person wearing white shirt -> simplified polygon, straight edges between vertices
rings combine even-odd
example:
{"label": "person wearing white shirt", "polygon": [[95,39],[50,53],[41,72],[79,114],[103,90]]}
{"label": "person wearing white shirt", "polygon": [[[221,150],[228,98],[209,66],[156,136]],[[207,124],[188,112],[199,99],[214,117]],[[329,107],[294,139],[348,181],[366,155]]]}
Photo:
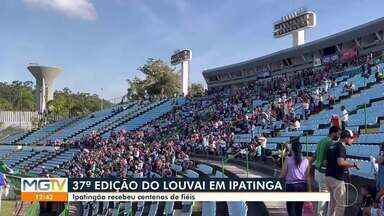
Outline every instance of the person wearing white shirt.
{"label": "person wearing white shirt", "polygon": [[294,130],[297,131],[300,129],[301,125],[299,119],[296,119],[293,125]]}
{"label": "person wearing white shirt", "polygon": [[325,90],[324,88],[325,92],[329,92],[328,91],[330,84],[329,80],[325,80]]}
{"label": "person wearing white shirt", "polygon": [[345,130],[346,125],[347,127],[347,123],[349,120],[349,116],[348,112],[345,107],[346,106],[342,106],[341,108],[342,112],[341,121],[341,126],[342,130]]}
{"label": "person wearing white shirt", "polygon": [[304,118],[307,119],[308,119],[309,113],[309,102],[305,99],[302,104],[302,106],[304,110]]}
{"label": "person wearing white shirt", "polygon": [[257,137],[257,142],[258,142],[261,148],[261,158],[264,162],[266,159],[265,154],[265,150],[267,146],[267,138],[261,134]]}

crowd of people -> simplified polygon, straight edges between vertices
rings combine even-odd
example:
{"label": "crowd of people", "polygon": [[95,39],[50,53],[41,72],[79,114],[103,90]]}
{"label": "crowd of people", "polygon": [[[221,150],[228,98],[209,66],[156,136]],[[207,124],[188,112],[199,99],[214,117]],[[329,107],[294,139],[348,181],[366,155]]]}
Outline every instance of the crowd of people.
{"label": "crowd of people", "polygon": [[[261,80],[233,89],[226,88],[210,90],[205,96],[194,98],[187,98],[185,104],[176,108],[171,112],[136,130],[127,132],[123,130],[110,133],[108,139],[103,139],[97,130],[74,144],[83,150],[66,169],[68,176],[75,177],[148,177],[155,173],[163,177],[169,177],[177,175],[174,167],[177,163],[184,169],[192,169],[195,165],[190,158],[192,154],[206,154],[224,157],[230,154],[243,158],[245,154],[249,154],[251,160],[260,159],[266,160],[267,134],[257,134],[250,144],[235,142],[235,135],[252,133],[256,127],[267,128],[272,130],[300,130],[301,121],[324,109],[324,100],[328,99],[330,107],[334,102],[334,97],[329,90],[339,84],[336,79],[346,67],[367,61],[367,59],[358,59],[347,65],[336,64],[319,68],[308,69],[288,75],[277,76]],[[316,169],[314,176],[319,185],[320,191],[332,191],[336,188],[342,191],[335,194],[328,206],[328,212],[334,212],[330,215],[340,215],[344,210],[334,203],[343,195],[343,190],[340,186],[346,177],[344,171],[349,168],[357,168],[355,164],[351,164],[346,161],[345,148],[356,138],[351,135],[351,131],[345,130],[348,112],[343,108],[342,122],[337,132],[332,126],[328,138],[317,145],[318,150],[313,157],[307,159],[301,156],[301,148],[298,143],[290,145],[287,151],[288,155],[283,166],[282,177],[286,179],[288,191],[304,191],[311,182],[307,180],[308,174],[307,169],[314,160]],[[288,215],[298,215],[303,203],[287,203]],[[253,101],[261,101],[262,104],[254,105]],[[332,161],[324,166],[323,161]],[[319,205],[319,209],[324,209],[324,205]]]}
{"label": "crowd of people", "polygon": [[[108,139],[102,139],[96,131],[81,141],[81,146],[88,150],[76,159],[80,163],[74,163],[72,171],[74,175],[95,176],[115,175],[119,173],[126,176],[129,170],[139,176],[145,176],[152,170],[164,174],[171,173],[170,164],[176,160],[187,160],[189,153],[204,153],[216,155],[225,155],[238,152],[242,149],[247,148],[256,156],[263,156],[263,144],[259,140],[266,136],[262,134],[257,134],[251,145],[247,146],[234,142],[235,134],[245,134],[252,133],[256,127],[268,128],[274,130],[299,130],[301,121],[311,115],[324,109],[323,102],[327,96],[330,106],[335,98],[330,93],[329,89],[337,85],[336,78],[345,68],[368,62],[367,57],[357,59],[347,64],[336,63],[318,68],[307,69],[287,75],[281,75],[259,80],[237,88],[232,89],[226,88],[211,90],[205,96],[187,100],[186,105],[180,107],[174,111],[136,131],[127,133],[123,131],[113,132]],[[254,100],[264,102],[257,106],[253,105]],[[169,151],[162,152],[163,148]]]}

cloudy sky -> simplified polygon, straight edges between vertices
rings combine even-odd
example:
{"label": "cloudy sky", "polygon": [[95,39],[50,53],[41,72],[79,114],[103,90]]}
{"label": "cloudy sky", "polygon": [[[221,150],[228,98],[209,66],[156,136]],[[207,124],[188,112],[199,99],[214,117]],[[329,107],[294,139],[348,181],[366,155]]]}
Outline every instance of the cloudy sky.
{"label": "cloudy sky", "polygon": [[126,88],[125,80],[139,74],[136,69],[149,57],[159,58],[169,62],[169,55],[178,48],[190,48],[193,52],[193,59],[191,63],[191,82],[204,82],[201,74],[203,69],[230,64],[271,53],[291,46],[291,37],[276,40],[272,36],[272,23],[288,12],[300,7],[306,7],[317,11],[318,26],[306,33],[306,40],[311,41],[381,17],[384,4],[384,0],[208,0],[0,0],[0,81],[25,80],[34,80],[25,67],[30,62],[63,67],[64,73],[57,79],[56,88],[69,87],[76,90],[87,91],[99,94],[108,99],[122,96]]}

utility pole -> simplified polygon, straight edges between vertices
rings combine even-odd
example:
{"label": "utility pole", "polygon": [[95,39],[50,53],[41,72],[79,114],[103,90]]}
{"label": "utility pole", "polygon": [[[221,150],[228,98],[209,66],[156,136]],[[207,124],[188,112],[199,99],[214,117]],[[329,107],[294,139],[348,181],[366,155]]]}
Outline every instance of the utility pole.
{"label": "utility pole", "polygon": [[19,117],[19,127],[22,128],[22,112],[23,114],[22,109],[22,90],[20,87],[20,94],[19,92],[20,101],[20,105],[19,103],[20,108]]}
{"label": "utility pole", "polygon": [[104,103],[103,105],[104,101],[102,97],[103,92],[103,88],[101,88],[101,93],[100,97],[101,101],[101,110],[103,110],[103,107]]}

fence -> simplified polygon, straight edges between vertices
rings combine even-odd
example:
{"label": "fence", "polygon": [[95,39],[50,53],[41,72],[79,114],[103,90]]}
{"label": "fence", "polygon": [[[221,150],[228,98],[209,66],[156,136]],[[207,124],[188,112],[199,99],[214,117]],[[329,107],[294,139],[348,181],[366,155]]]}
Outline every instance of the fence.
{"label": "fence", "polygon": [[0,122],[2,122],[4,128],[7,127],[11,126],[18,127],[26,129],[31,129],[33,125],[33,121],[40,118],[40,116],[37,112],[23,111],[0,111]]}

